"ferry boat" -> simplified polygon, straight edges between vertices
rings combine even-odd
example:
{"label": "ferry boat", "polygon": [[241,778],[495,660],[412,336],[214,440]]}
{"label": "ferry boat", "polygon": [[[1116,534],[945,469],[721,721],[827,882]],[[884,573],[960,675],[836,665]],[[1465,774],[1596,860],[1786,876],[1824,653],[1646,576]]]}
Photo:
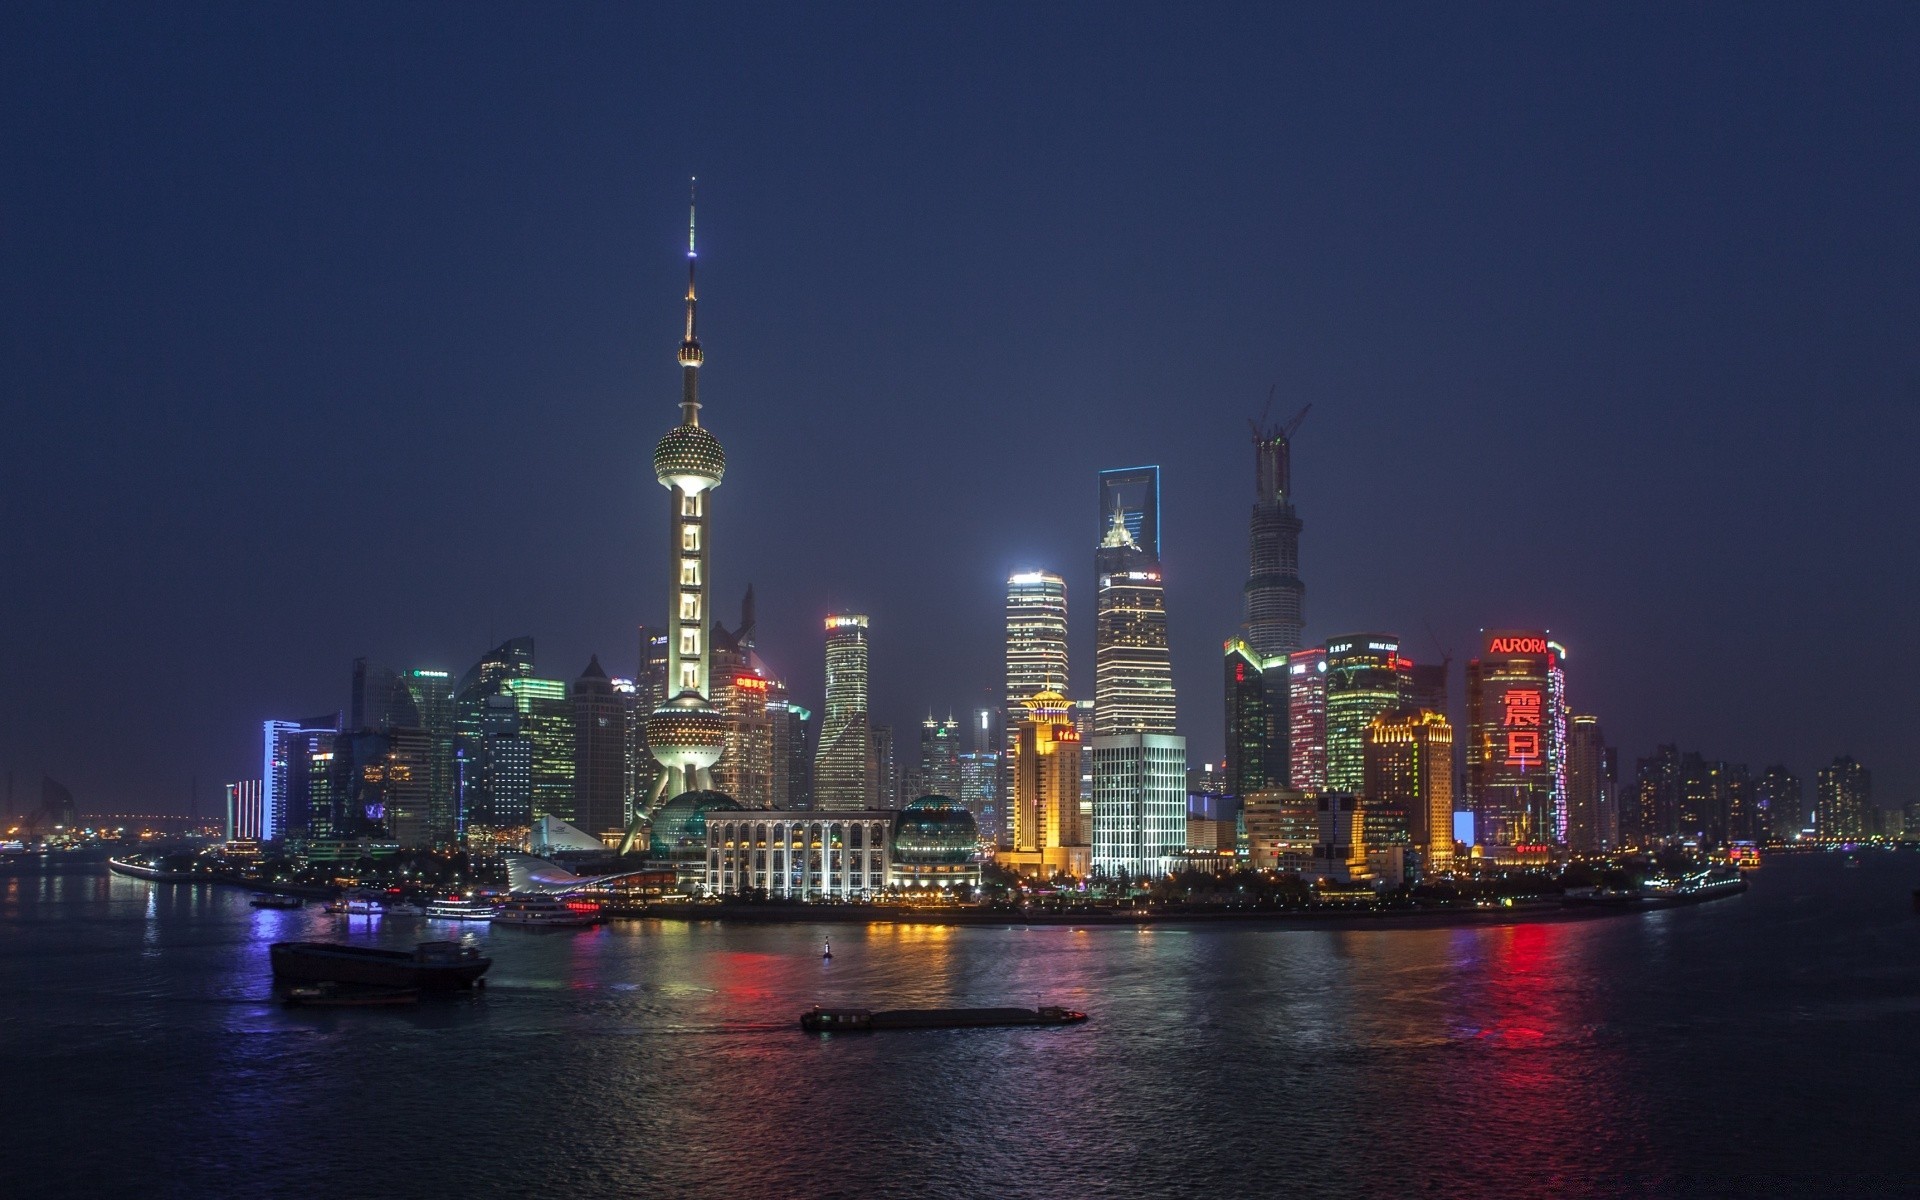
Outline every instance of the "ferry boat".
{"label": "ferry boat", "polygon": [[302,897],[272,894],[264,894],[254,897],[250,902],[250,906],[257,909],[300,909],[305,905]]}
{"label": "ferry boat", "polygon": [[1012,1008],[913,1009],[873,1011],[866,1009],[830,1009],[817,1005],[800,1016],[801,1029],[808,1032],[865,1032],[900,1029],[936,1029],[1041,1026],[1058,1026],[1082,1023],[1089,1019],[1085,1013],[1053,1006],[1032,1009]]}
{"label": "ferry boat", "polygon": [[376,987],[430,990],[447,990],[472,986],[490,968],[491,960],[472,947],[451,941],[420,942],[413,952],[389,950],[338,943],[310,942],[276,942],[269,948],[272,971],[276,981],[305,984],[327,983],[368,985]]}
{"label": "ferry boat", "polygon": [[493,920],[495,911],[492,905],[485,900],[455,896],[432,900],[426,905],[425,915],[431,920],[474,921],[484,922]]}
{"label": "ferry boat", "polygon": [[492,915],[492,924],[530,928],[571,928],[599,924],[604,918],[598,905],[582,901],[568,902],[551,895],[513,896]]}
{"label": "ferry boat", "polygon": [[371,891],[357,890],[328,901],[324,907],[326,913],[338,915],[374,915],[383,911],[379,894]]}

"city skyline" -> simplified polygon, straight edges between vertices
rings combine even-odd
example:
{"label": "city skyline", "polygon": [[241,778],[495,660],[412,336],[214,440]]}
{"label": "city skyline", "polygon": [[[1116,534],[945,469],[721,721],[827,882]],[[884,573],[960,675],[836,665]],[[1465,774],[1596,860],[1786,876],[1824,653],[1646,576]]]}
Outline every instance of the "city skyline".
{"label": "city skyline", "polygon": [[[632,452],[657,436],[677,225],[669,199],[690,172],[709,178],[728,358],[713,379],[740,474],[717,521],[716,596],[760,589],[760,648],[803,704],[822,696],[817,624],[831,610],[875,617],[874,721],[895,727],[995,700],[1003,581],[1015,570],[1058,571],[1076,600],[1069,695],[1093,695],[1090,479],[1117,462],[1162,466],[1167,607],[1179,725],[1196,763],[1222,755],[1218,647],[1245,619],[1245,427],[1277,380],[1280,412],[1316,406],[1293,448],[1311,645],[1355,628],[1391,631],[1417,663],[1466,658],[1479,628],[1551,628],[1564,634],[1577,675],[1568,702],[1602,721],[1626,763],[1672,741],[1754,767],[1785,761],[1805,780],[1839,753],[1872,765],[1880,806],[1912,798],[1920,778],[1897,741],[1917,685],[1846,669],[1894,639],[1915,566],[1880,547],[1916,522],[1890,454],[1910,430],[1912,355],[1875,332],[1910,327],[1916,300],[1885,196],[1909,192],[1911,162],[1827,151],[1828,136],[1913,108],[1912,84],[1867,66],[1835,87],[1769,89],[1731,65],[1724,88],[1680,97],[1683,113],[1593,97],[1578,76],[1543,97],[1560,126],[1531,126],[1434,74],[1444,53],[1472,64],[1524,45],[1558,62],[1546,16],[1475,40],[1393,45],[1367,74],[1379,104],[1285,123],[1288,172],[1221,152],[1329,81],[1308,62],[1299,83],[1168,89],[1170,127],[1202,130],[1214,173],[1153,181],[1162,135],[1102,166],[1062,132],[1108,147],[1141,104],[1068,50],[1064,67],[1119,107],[1016,142],[949,201],[927,174],[846,167],[909,163],[893,124],[833,90],[802,90],[809,114],[856,119],[807,171],[750,128],[763,111],[718,95],[739,69],[711,61],[701,150],[630,130],[583,91],[543,102],[583,134],[552,152],[613,179],[604,196],[541,196],[481,171],[482,148],[523,163],[534,145],[487,123],[445,149],[454,190],[407,159],[437,131],[404,112],[349,177],[399,202],[372,206],[325,183],[368,108],[303,130],[318,165],[231,166],[219,137],[253,145],[228,106],[158,87],[157,155],[120,164],[137,184],[64,212],[50,202],[100,178],[67,144],[139,126],[136,98],[175,69],[135,38],[105,51],[124,77],[91,108],[48,106],[23,135],[39,191],[18,210],[20,297],[9,301],[8,375],[29,399],[18,434],[42,452],[5,476],[12,597],[26,680],[0,710],[0,767],[68,782],[83,810],[182,809],[194,777],[203,814],[258,756],[259,719],[340,708],[352,658],[454,671],[508,635],[537,634],[547,675],[571,679],[596,652],[611,676],[629,675],[633,629],[666,611],[653,533],[659,499]],[[1426,186],[1424,214],[1343,168],[1343,138],[1369,121],[1496,169],[1481,182]],[[168,678],[170,697],[111,745],[84,719],[83,680]],[[1597,54],[1671,81],[1692,61],[1628,22],[1596,16]],[[1683,195],[1616,172],[1576,135],[1598,112]],[[1575,179],[1599,194],[1504,229],[1479,213]],[[195,66],[253,46],[246,31],[198,28],[153,37]],[[666,86],[688,68],[668,63],[644,92],[645,125],[677,130],[695,103]],[[1468,105],[1504,137],[1425,125],[1417,112],[1434,94]],[[1305,42],[1359,40],[1363,21],[1262,16]],[[934,123],[964,140],[971,116],[1005,118],[1013,97],[991,88]],[[478,96],[485,56],[437,64],[431,83]],[[835,520],[880,493],[886,518],[858,539],[835,535]],[[1770,570],[1782,558],[1846,565],[1845,588]],[[1198,76],[1198,46],[1176,34],[1159,61],[1175,80]],[[883,55],[906,34],[883,21],[834,53]],[[1672,45],[1714,55],[1705,27],[1670,15]],[[1834,46],[1777,13],[1755,35]],[[1065,412],[1080,436],[1027,436],[1020,422]],[[1216,334],[1197,355],[1174,312],[1193,307]],[[247,98],[292,103],[265,73],[235,82]],[[315,18],[321,50],[374,38]],[[1195,116],[1238,99],[1249,112],[1216,133]],[[1686,163],[1705,149],[1750,168],[1697,175]],[[1751,284],[1735,299],[1689,279],[1731,273]],[[8,58],[22,86],[60,87],[37,64]],[[814,247],[801,230],[855,225],[863,235]],[[1783,104],[1822,136],[1779,140]],[[529,49],[540,61],[580,47],[547,31]],[[400,45],[425,37],[419,18],[386,17]],[[276,44],[267,61],[298,67],[316,50]],[[940,462],[896,451],[944,435]],[[853,356],[836,331],[874,330]],[[350,546],[384,569],[372,588]],[[775,20],[746,37],[801,36]],[[86,285],[111,263],[118,291]],[[1007,297],[1007,277],[1048,281]],[[489,553],[503,570],[472,586]],[[349,569],[315,572],[321,550]]]}

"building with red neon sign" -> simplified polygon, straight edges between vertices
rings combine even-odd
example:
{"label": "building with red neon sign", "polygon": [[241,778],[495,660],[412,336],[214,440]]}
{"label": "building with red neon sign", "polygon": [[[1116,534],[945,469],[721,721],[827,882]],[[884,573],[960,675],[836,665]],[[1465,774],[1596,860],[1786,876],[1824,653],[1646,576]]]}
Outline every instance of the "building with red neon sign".
{"label": "building with red neon sign", "polygon": [[1468,739],[1467,754],[1468,801],[1475,812],[1477,838],[1483,846],[1497,848],[1547,844],[1566,845],[1568,834],[1568,717],[1563,666],[1564,650],[1543,631],[1483,630],[1483,652],[1467,666]]}

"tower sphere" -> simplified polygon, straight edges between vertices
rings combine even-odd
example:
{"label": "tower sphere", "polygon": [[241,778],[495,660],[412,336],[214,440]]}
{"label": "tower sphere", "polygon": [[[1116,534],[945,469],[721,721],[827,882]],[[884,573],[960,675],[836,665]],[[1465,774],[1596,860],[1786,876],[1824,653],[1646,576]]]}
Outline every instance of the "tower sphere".
{"label": "tower sphere", "polygon": [[679,489],[691,495],[720,485],[725,473],[725,455],[717,438],[701,425],[681,424],[668,431],[658,444],[654,453],[654,465],[657,477],[662,486]]}
{"label": "tower sphere", "polygon": [[646,720],[646,735],[649,748],[658,762],[672,766],[690,765],[697,770],[708,768],[718,761],[724,750],[728,724],[726,717],[708,707],[707,702],[695,692],[686,691],[656,710]]}

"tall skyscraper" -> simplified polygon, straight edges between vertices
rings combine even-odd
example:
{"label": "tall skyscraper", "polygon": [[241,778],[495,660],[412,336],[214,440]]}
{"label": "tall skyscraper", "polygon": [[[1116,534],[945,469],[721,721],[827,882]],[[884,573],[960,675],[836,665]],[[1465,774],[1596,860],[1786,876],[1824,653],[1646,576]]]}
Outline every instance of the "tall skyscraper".
{"label": "tall skyscraper", "polygon": [[1288,695],[1288,656],[1264,657],[1244,639],[1234,638],[1225,642],[1226,750],[1224,763],[1226,793],[1239,799],[1265,788],[1285,787],[1289,776]]}
{"label": "tall skyscraper", "polygon": [[920,734],[919,759],[919,781],[924,793],[959,800],[962,790],[960,774],[960,724],[951,716],[944,720],[937,720],[930,715],[922,723]]}
{"label": "tall skyscraper", "polygon": [[1402,817],[1409,842],[1423,854],[1430,871],[1449,872],[1453,856],[1453,729],[1443,713],[1407,706],[1378,716],[1366,731],[1364,753],[1364,801],[1366,808],[1398,810]]}
{"label": "tall skyscraper", "polygon": [[1483,846],[1565,844],[1567,829],[1567,713],[1562,648],[1543,631],[1486,631],[1481,655],[1467,664],[1468,737],[1467,762],[1470,802],[1475,812],[1476,836]]}
{"label": "tall skyscraper", "polygon": [[1299,536],[1303,528],[1293,506],[1290,472],[1290,439],[1306,416],[1306,408],[1285,424],[1267,427],[1253,422],[1256,494],[1252,512],[1248,579],[1245,586],[1247,643],[1264,659],[1280,657],[1300,649],[1304,626],[1304,585],[1299,576]]}
{"label": "tall skyscraper", "polygon": [[1291,791],[1315,792],[1327,789],[1326,695],[1327,677],[1327,655],[1323,647],[1296,651],[1286,656],[1289,762],[1288,778]]}
{"label": "tall skyscraper", "polygon": [[627,715],[625,703],[594,655],[580,677],[571,686],[573,757],[574,824],[586,832],[616,845],[627,825]]}
{"label": "tall skyscraper", "polygon": [[1172,734],[1176,726],[1175,697],[1169,658],[1163,583],[1160,566],[1158,466],[1100,472],[1103,534],[1096,550],[1096,634],[1095,725],[1097,735],[1132,733]]}
{"label": "tall skyscraper", "polygon": [[429,739],[427,828],[430,842],[436,849],[448,849],[454,844],[457,821],[457,783],[454,766],[456,715],[453,681],[447,671],[416,668],[399,673],[399,682],[406,692],[419,727]]}
{"label": "tall skyscraper", "polygon": [[890,725],[875,724],[870,727],[870,756],[871,794],[876,798],[874,802],[879,808],[896,809],[901,806],[900,792],[901,782],[898,759],[895,753],[893,730]]}
{"label": "tall skyscraper", "polygon": [[1082,739],[1071,723],[1068,700],[1057,691],[1045,690],[1029,697],[1027,718],[1017,726],[1011,775],[1013,781],[1008,862],[1024,874],[1046,877],[1060,873],[1083,874],[1090,831],[1083,821],[1079,800]]}
{"label": "tall skyscraper", "polygon": [[1567,776],[1568,780],[1567,825],[1567,845],[1576,853],[1593,854],[1613,850],[1619,846],[1619,828],[1612,763],[1613,758],[1597,718],[1590,715],[1574,715],[1569,720]]}
{"label": "tall skyscraper", "polygon": [[[695,271],[697,260],[693,212],[690,205],[685,328],[677,357],[682,369],[681,422],[658,442],[654,455],[655,478],[671,493],[670,569],[674,599],[669,616],[667,647],[667,689],[673,694],[647,718],[646,743],[660,768],[646,806],[649,814],[669,798],[685,792],[712,789],[711,768],[724,752],[728,722],[710,703],[711,538],[710,499],[725,475],[725,455],[717,438],[700,424],[699,370],[705,358],[697,335]],[[638,835],[640,814],[637,810],[619,849],[623,854],[631,851]]]}
{"label": "tall skyscraper", "polygon": [[1818,836],[1824,839],[1863,838],[1874,834],[1871,772],[1849,755],[1841,755],[1817,772],[1815,825]]}
{"label": "tall skyscraper", "polygon": [[1633,804],[1622,804],[1624,825],[1631,824],[1631,830],[1623,829],[1623,842],[1645,848],[1677,840],[1680,835],[1680,795],[1681,757],[1676,744],[1657,745],[1654,755],[1637,760],[1633,788]]}
{"label": "tall skyscraper", "polygon": [[[488,651],[464,674],[454,689],[454,752],[459,766],[456,824],[463,829],[489,834],[526,825],[531,816],[521,815],[531,798],[516,792],[496,798],[487,793],[496,779],[506,780],[508,788],[518,787],[518,773],[497,771],[489,738],[516,735],[514,718],[502,716],[501,708],[512,711],[512,700],[502,690],[507,679],[530,677],[534,670],[534,638],[527,636],[511,638]],[[518,752],[509,752],[508,759],[518,759]],[[530,764],[530,746],[526,756]]]}
{"label": "tall skyscraper", "polygon": [[519,734],[529,739],[531,756],[530,815],[534,819],[552,815],[570,823],[579,819],[574,804],[574,753],[573,708],[567,683],[561,680],[518,677],[503,682],[503,693],[512,699],[517,713]]}
{"label": "tall skyscraper", "polygon": [[994,711],[989,708],[979,708],[973,711],[970,722],[972,750],[960,756],[961,786],[960,802],[974,815],[979,836],[988,845],[1004,843],[1007,836],[1001,799],[1001,756],[994,749]]}
{"label": "tall skyscraper", "polygon": [[311,735],[321,733],[332,735],[338,732],[338,712],[326,716],[300,721],[263,721],[263,742],[261,813],[259,840],[266,841],[308,835],[308,818],[293,806],[296,790],[295,775],[303,772]]}
{"label": "tall skyscraper", "polygon": [[826,694],[814,763],[813,780],[814,809],[826,811],[854,811],[874,808],[878,795],[868,704],[868,617],[862,614],[833,614],[826,617]]}
{"label": "tall skyscraper", "polygon": [[[1011,574],[1007,580],[1005,615],[1005,673],[1001,725],[1004,735],[1001,757],[1004,770],[1010,770],[1017,729],[1028,717],[1027,701],[1042,690],[1063,692],[1068,688],[1067,589],[1064,579],[1050,571],[1030,571]],[[1010,788],[1010,778],[1002,781],[1003,793]]]}
{"label": "tall skyscraper", "polygon": [[1325,650],[1325,709],[1326,787],[1337,792],[1360,794],[1364,787],[1364,738],[1367,729],[1377,717],[1405,702],[1404,674],[1400,671],[1399,639],[1394,634],[1358,633],[1329,640]]}
{"label": "tall skyscraper", "polygon": [[774,680],[769,690],[768,715],[773,731],[773,805],[776,809],[803,810],[812,808],[810,734],[812,712],[792,701],[783,683]]}
{"label": "tall skyscraper", "polygon": [[1139,879],[1165,875],[1173,869],[1174,857],[1185,850],[1187,801],[1185,774],[1185,738],[1169,734],[1128,733],[1095,736],[1090,748],[1093,765],[1092,868],[1094,874]]}
{"label": "tall skyscraper", "polygon": [[1811,825],[1804,801],[1804,793],[1800,779],[1782,763],[1767,768],[1756,784],[1756,806],[1764,811],[1772,836],[1784,841],[1792,841]]}

